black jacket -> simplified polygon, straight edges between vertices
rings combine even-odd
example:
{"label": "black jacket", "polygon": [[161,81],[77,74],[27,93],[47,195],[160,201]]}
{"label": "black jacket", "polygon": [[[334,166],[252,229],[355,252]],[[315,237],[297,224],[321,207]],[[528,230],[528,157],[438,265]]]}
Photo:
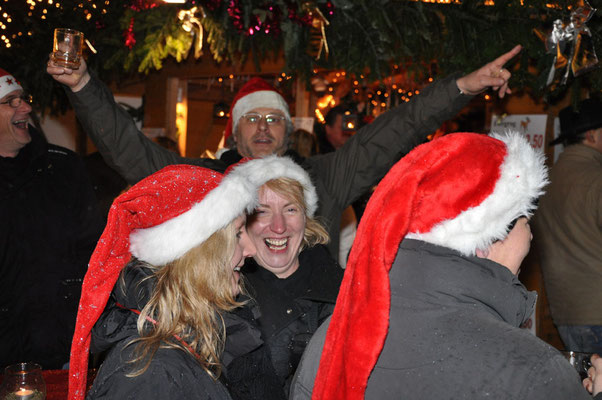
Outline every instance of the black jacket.
{"label": "black jacket", "polygon": [[88,261],[103,227],[101,216],[97,209],[97,203],[82,162],[76,154],[69,150],[58,146],[47,144],[42,135],[30,127],[31,142],[23,148],[15,158],[0,158],[0,367],[17,362],[35,361],[47,369],[60,368],[68,361],[83,276],[86,271]]}
{"label": "black jacket", "polygon": [[299,256],[300,267],[288,278],[280,279],[269,271],[258,266],[253,259],[248,259],[243,269],[244,275],[250,285],[249,292],[259,305],[261,316],[258,320],[263,339],[268,347],[276,372],[281,379],[286,391],[291,378],[298,364],[304,349],[312,335],[326,318],[332,314],[344,272],[330,256],[325,246],[318,245],[302,251]]}
{"label": "black jacket", "polygon": [[[117,282],[103,313],[92,330],[91,353],[107,351],[107,355],[99,370],[87,399],[180,399],[227,400],[231,399],[225,387],[207,373],[190,353],[175,348],[160,348],[153,356],[148,369],[141,375],[134,377],[125,376],[140,365],[126,362],[132,359],[136,345],[127,345],[133,340],[139,337],[136,326],[138,315],[130,309],[142,310],[151,295],[154,283],[154,279],[144,279],[153,274],[151,270],[136,263],[130,263],[125,269],[122,277]],[[120,303],[123,308],[115,304]]]}

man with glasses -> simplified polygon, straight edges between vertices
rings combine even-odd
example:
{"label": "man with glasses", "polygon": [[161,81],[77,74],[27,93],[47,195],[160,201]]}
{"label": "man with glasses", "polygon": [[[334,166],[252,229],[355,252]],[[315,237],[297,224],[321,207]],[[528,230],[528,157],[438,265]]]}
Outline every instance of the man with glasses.
{"label": "man with glasses", "polygon": [[453,75],[434,83],[426,88],[409,103],[404,103],[377,118],[374,122],[361,129],[335,152],[303,159],[288,149],[288,139],[293,130],[287,101],[264,80],[252,79],[238,92],[233,102],[225,134],[230,151],[225,152],[218,160],[185,158],[164,150],[145,137],[136,127],[131,117],[116,104],[110,89],[89,74],[85,61],[76,71],[56,66],[52,61],[48,61],[47,72],[70,89],[66,91],[79,120],[107,162],[132,184],[169,164],[187,163],[221,170],[244,157],[262,157],[269,154],[290,155],[309,170],[319,195],[319,214],[323,219],[331,238],[329,245],[330,252],[336,257],[339,243],[339,228],[343,210],[380,180],[395,162],[462,109],[477,94],[489,88],[498,91],[500,97],[510,93],[508,82],[511,74],[503,65],[520,52],[521,46],[516,47],[467,76]]}
{"label": "man with glasses", "polygon": [[68,360],[82,282],[89,258],[102,229],[102,221],[93,192],[81,160],[72,151],[47,143],[41,134],[28,124],[31,111],[30,99],[14,76],[0,68],[0,368],[17,362],[34,361],[46,369],[60,369]]}

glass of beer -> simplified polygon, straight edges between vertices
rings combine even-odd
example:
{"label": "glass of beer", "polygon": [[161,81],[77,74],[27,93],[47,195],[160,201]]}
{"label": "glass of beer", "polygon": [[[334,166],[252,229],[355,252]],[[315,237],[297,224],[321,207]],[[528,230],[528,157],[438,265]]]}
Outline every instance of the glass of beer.
{"label": "glass of beer", "polygon": [[84,37],[83,33],[76,30],[65,28],[56,28],[54,31],[54,39],[53,52],[51,56],[53,62],[59,66],[74,69],[79,68],[80,62],[82,55]]}

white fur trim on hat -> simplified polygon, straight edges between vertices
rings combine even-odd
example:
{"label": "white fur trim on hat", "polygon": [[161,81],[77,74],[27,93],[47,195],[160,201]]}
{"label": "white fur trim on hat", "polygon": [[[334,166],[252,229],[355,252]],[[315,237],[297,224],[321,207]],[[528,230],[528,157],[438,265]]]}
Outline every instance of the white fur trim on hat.
{"label": "white fur trim on hat", "polygon": [[245,114],[254,109],[261,108],[272,108],[281,111],[289,123],[291,119],[288,105],[282,96],[278,92],[271,90],[260,90],[251,93],[239,99],[234,106],[232,112],[233,132],[235,132],[240,118]]}
{"label": "white fur trim on hat", "polygon": [[254,187],[258,188],[270,180],[285,177],[295,180],[301,184],[304,190],[304,199],[306,204],[308,217],[313,217],[316,211],[318,204],[318,197],[314,186],[308,173],[303,168],[288,157],[280,157],[275,155],[271,155],[260,159],[254,159],[234,168],[233,170],[227,177],[234,176],[249,182]]}
{"label": "white fur trim on hat", "polygon": [[228,224],[244,212],[251,212],[258,204],[258,189],[269,180],[284,177],[296,180],[303,186],[308,216],[314,216],[318,201],[316,191],[307,172],[291,159],[287,157],[270,156],[265,158],[251,160],[236,167],[222,179],[219,185],[209,192],[200,202],[193,205],[191,209],[171,219],[153,227],[134,231],[130,236],[130,252],[139,259],[154,265],[163,265],[182,256],[189,250],[205,241],[214,233]]}
{"label": "white fur trim on hat", "polygon": [[246,210],[251,211],[256,203],[258,187],[253,187],[251,183],[235,177],[225,176],[217,187],[210,191],[203,199],[189,210],[163,223],[150,228],[137,230],[130,235],[130,252],[139,259],[154,265],[163,265],[182,256],[188,251],[208,239],[213,233],[226,226]]}
{"label": "white fur trim on hat", "polygon": [[442,222],[433,227],[432,231],[425,233],[408,233],[406,237],[423,241],[454,249],[465,255],[474,255],[477,249],[485,250],[495,241],[507,237],[509,224],[514,220],[522,216],[530,216],[535,208],[534,201],[543,194],[543,188],[548,183],[547,170],[545,166],[543,153],[532,148],[522,134],[515,132],[507,132],[503,134],[491,133],[491,137],[501,140],[506,144],[507,154],[500,168],[500,176],[491,195],[486,198],[481,204],[464,211],[454,218]]}
{"label": "white fur trim on hat", "polygon": [[18,90],[23,90],[22,86],[18,82],[11,74],[1,69],[0,70],[0,99],[12,92]]}

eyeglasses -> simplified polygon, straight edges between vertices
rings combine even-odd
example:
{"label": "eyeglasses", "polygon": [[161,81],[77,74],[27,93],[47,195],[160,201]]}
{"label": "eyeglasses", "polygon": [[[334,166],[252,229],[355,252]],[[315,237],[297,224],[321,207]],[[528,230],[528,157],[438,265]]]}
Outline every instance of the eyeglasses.
{"label": "eyeglasses", "polygon": [[21,96],[9,98],[9,99],[3,102],[0,102],[0,105],[7,104],[11,107],[15,109],[21,106],[22,102],[26,102],[27,104],[31,104],[32,102],[32,98],[31,96],[26,94],[22,94]]}
{"label": "eyeglasses", "polygon": [[248,113],[242,116],[242,117],[246,123],[254,125],[259,124],[262,119],[266,122],[267,125],[272,126],[278,125],[284,121],[285,117],[281,115],[275,114],[268,114],[264,115],[257,113]]}

